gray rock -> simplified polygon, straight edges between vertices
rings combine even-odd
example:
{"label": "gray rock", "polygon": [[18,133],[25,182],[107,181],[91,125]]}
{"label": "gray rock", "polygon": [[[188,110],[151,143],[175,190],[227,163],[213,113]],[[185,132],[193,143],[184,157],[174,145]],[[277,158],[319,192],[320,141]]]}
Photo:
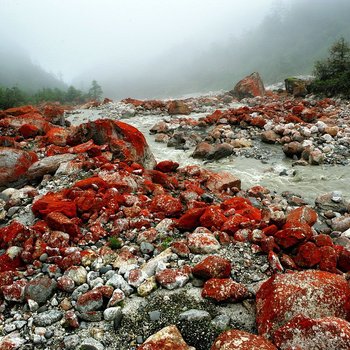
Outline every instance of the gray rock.
{"label": "gray rock", "polygon": [[81,319],[90,322],[98,322],[102,320],[103,318],[103,316],[102,311],[91,311],[87,312],[77,312],[77,316]]}
{"label": "gray rock", "polygon": [[211,322],[212,326],[222,331],[224,331],[229,325],[230,321],[230,317],[226,315],[217,315]]}
{"label": "gray rock", "polygon": [[105,349],[103,345],[98,341],[93,338],[87,338],[83,340],[78,349],[81,350],[103,350]]}
{"label": "gray rock", "polygon": [[88,291],[89,289],[89,285],[85,283],[86,284],[81,285],[77,288],[74,291],[71,296],[71,297],[73,300],[77,300],[80,295]]}
{"label": "gray rock", "polygon": [[315,203],[317,207],[324,211],[328,211],[330,210],[334,212],[344,213],[348,211],[349,207],[349,202],[343,198],[341,192],[337,191],[333,191],[335,192],[331,192],[323,194],[319,196],[315,199]]}
{"label": "gray rock", "polygon": [[58,310],[49,310],[34,316],[34,323],[35,325],[45,327],[53,324],[57,322],[62,319],[64,313]]}
{"label": "gray rock", "polygon": [[80,337],[77,335],[68,335],[70,336],[66,336],[63,340],[65,348],[65,349],[70,350],[74,350],[78,346],[80,341]]}
{"label": "gray rock", "polygon": [[331,226],[334,231],[338,231],[343,232],[349,229],[350,227],[350,216],[343,216],[341,217],[337,217],[331,220]]}
{"label": "gray rock", "polygon": [[27,283],[25,294],[26,292],[26,297],[35,301],[39,304],[44,304],[51,296],[55,290],[57,285],[56,281],[53,280],[45,276],[46,277],[37,278]]}
{"label": "gray rock", "polygon": [[55,156],[46,157],[32,164],[29,168],[27,172],[27,175],[29,179],[33,179],[42,177],[47,174],[51,173],[51,174],[56,172],[56,171],[59,167],[61,163],[67,162],[76,158],[77,155],[71,154],[63,154],[59,155],[53,155]]}
{"label": "gray rock", "polygon": [[119,318],[122,314],[121,307],[111,307],[106,309],[105,309],[103,313],[104,319],[104,320],[109,321],[114,321],[114,319]]}
{"label": "gray rock", "polygon": [[195,309],[191,309],[189,310],[184,312],[179,315],[179,319],[182,320],[189,321],[208,320],[212,319],[208,311]]}
{"label": "gray rock", "polygon": [[116,289],[118,288],[122,290],[127,296],[131,294],[133,292],[133,288],[129,285],[121,275],[115,274],[106,282],[106,285],[109,285],[115,288]]}
{"label": "gray rock", "polygon": [[158,321],[160,319],[161,313],[159,310],[156,310],[152,311],[148,313],[149,315],[150,320],[153,321]]}

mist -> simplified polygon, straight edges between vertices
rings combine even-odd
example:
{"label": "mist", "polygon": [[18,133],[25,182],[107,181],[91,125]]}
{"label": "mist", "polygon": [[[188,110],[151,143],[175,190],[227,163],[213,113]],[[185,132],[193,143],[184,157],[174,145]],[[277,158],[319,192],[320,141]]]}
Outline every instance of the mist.
{"label": "mist", "polygon": [[[44,76],[34,87],[71,84],[80,89],[87,89],[92,80],[96,79],[104,90],[104,95],[113,98],[133,97],[144,98],[177,96],[189,93],[231,88],[239,78],[257,69],[268,82],[283,78],[283,74],[311,73],[314,59],[321,58],[327,51],[326,46],[341,35],[347,37],[350,32],[345,15],[349,7],[346,0],[307,2],[299,0],[248,0],[242,1],[220,0],[99,0],[33,0],[29,1],[0,0],[2,19],[0,23],[0,52],[3,71],[0,75],[0,85],[9,85],[11,81],[6,74],[10,65],[13,72],[23,70],[23,60],[37,69],[41,68]],[[22,62],[15,63],[18,69],[13,69],[16,55],[22,57]],[[18,74],[13,84],[24,85]],[[322,32],[316,28],[325,24]],[[52,77],[48,80],[47,73]]]}

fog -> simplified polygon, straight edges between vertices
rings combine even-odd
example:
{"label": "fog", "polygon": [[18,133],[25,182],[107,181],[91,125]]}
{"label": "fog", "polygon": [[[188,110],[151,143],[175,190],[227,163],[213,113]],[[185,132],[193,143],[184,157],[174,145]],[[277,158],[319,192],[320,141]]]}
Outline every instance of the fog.
{"label": "fog", "polygon": [[160,57],[169,53],[173,49],[186,47],[186,52],[181,53],[189,58],[200,48],[239,35],[257,25],[272,6],[274,0],[247,0],[243,1],[221,0],[46,0],[0,0],[1,15],[0,28],[0,43],[10,42],[23,48],[35,63],[69,83],[85,80],[83,75],[88,74],[87,81],[93,75],[98,81],[100,76],[105,76],[109,69],[116,73],[139,71],[140,66],[145,69]]}
{"label": "fog", "polygon": [[[316,1],[288,0],[87,0],[0,0],[0,57],[3,70],[0,74],[6,74],[6,66],[22,65],[14,57],[15,52],[26,57],[62,82],[72,84],[81,89],[86,89],[93,79],[98,80],[106,95],[113,98],[132,97],[157,97],[229,88],[243,75],[257,69],[269,81],[281,78],[283,74],[310,73],[313,60],[326,53],[325,47],[340,34],[346,37],[349,32],[342,33],[349,20],[344,17],[349,7],[347,0],[320,0]],[[331,22],[319,30],[325,18]],[[310,51],[310,42],[318,43]],[[13,83],[21,85],[20,76]]]}

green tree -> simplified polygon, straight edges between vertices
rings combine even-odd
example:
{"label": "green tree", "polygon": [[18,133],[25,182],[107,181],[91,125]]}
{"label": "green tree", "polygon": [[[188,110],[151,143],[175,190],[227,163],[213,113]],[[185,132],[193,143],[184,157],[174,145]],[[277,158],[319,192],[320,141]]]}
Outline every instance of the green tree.
{"label": "green tree", "polygon": [[89,98],[96,100],[100,100],[103,94],[103,91],[100,85],[98,84],[96,80],[93,80],[91,84],[91,86],[88,93]]}
{"label": "green tree", "polygon": [[0,87],[0,109],[5,109],[26,104],[28,101],[28,97],[21,89],[16,86],[9,88],[4,88]]}
{"label": "green tree", "polygon": [[83,101],[84,99],[83,93],[79,90],[74,87],[75,86],[70,86],[67,91],[66,93],[65,100],[68,102],[73,102],[78,103]]}
{"label": "green tree", "polygon": [[316,78],[311,87],[312,91],[319,93],[323,93],[329,96],[339,95],[340,94],[350,98],[350,47],[343,37],[333,44],[329,51],[329,57],[325,60],[316,62],[314,72]]}

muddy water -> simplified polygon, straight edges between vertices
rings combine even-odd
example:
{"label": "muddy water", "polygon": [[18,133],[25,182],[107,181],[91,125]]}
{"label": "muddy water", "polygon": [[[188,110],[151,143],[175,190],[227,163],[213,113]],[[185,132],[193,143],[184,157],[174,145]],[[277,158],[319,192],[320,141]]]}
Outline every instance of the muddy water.
{"label": "muddy water", "polygon": [[[342,192],[345,197],[350,198],[350,166],[304,166],[292,167],[292,161],[285,157],[281,147],[277,145],[272,145],[261,144],[260,147],[264,147],[270,152],[271,156],[267,162],[263,162],[252,158],[236,157],[232,156],[215,162],[207,163],[190,157],[193,150],[186,151],[169,148],[164,144],[155,142],[153,136],[149,134],[149,130],[154,124],[163,118],[158,115],[149,115],[145,116],[136,116],[122,120],[138,128],[145,136],[155,156],[157,161],[170,160],[177,161],[182,166],[192,164],[197,164],[215,171],[229,171],[241,179],[243,188],[245,189],[258,184],[264,186],[277,193],[285,191],[290,191],[301,196],[311,204],[313,203],[315,198],[320,194],[337,190]],[[97,110],[80,110],[78,114],[73,115],[68,118],[73,124],[78,124],[90,120],[94,120],[106,116],[106,114]],[[198,114],[190,116],[195,117],[205,116],[206,114]]]}

